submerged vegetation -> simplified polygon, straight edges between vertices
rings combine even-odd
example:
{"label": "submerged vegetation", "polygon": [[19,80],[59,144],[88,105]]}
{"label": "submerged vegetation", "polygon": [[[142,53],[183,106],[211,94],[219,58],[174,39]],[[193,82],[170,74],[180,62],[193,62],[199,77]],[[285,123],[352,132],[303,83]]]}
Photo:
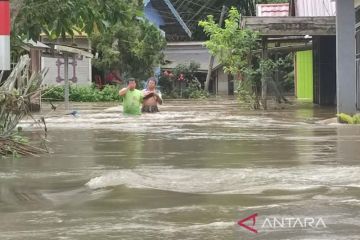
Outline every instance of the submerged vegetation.
{"label": "submerged vegetation", "polygon": [[338,119],[340,123],[353,124],[360,124],[360,114],[356,114],[352,116],[344,113],[339,113],[341,114],[337,114]]}
{"label": "submerged vegetation", "polygon": [[[27,145],[20,136],[13,133],[20,120],[27,116],[31,116],[30,109],[29,109],[33,99],[40,95],[40,87],[45,72],[35,73],[30,76],[28,74],[30,62],[29,56],[23,55],[17,65],[13,70],[10,75],[0,86],[0,155],[5,155],[10,153],[29,154],[31,155],[43,151],[43,150]],[[0,74],[0,81],[1,83],[2,74]]]}

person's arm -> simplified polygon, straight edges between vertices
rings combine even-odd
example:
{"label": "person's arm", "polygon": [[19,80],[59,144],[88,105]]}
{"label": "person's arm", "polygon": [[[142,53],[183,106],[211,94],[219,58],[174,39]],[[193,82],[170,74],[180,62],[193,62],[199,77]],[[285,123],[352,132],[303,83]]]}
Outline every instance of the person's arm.
{"label": "person's arm", "polygon": [[128,89],[127,86],[126,88],[122,88],[119,92],[119,95],[122,96],[123,96],[127,93]]}
{"label": "person's arm", "polygon": [[115,79],[113,79],[112,82],[114,83],[121,84],[121,80]]}
{"label": "person's arm", "polygon": [[115,78],[115,80],[114,78],[115,82],[120,83],[122,82],[121,76],[120,78],[117,74],[114,74]]}
{"label": "person's arm", "polygon": [[156,97],[156,101],[161,105],[163,102],[161,95],[161,93],[159,92],[154,92],[154,94]]}
{"label": "person's arm", "polygon": [[140,91],[140,103],[143,103],[144,102],[144,98],[145,94],[144,91]]}

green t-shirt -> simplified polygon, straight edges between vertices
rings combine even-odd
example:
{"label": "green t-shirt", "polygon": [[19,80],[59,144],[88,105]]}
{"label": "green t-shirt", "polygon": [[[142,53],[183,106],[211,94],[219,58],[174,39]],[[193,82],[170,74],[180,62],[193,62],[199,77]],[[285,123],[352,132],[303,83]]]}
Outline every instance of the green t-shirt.
{"label": "green t-shirt", "polygon": [[135,89],[133,91],[129,90],[126,93],[123,97],[123,112],[124,114],[139,115],[141,114],[141,110],[140,108],[143,101],[143,95],[142,91]]}

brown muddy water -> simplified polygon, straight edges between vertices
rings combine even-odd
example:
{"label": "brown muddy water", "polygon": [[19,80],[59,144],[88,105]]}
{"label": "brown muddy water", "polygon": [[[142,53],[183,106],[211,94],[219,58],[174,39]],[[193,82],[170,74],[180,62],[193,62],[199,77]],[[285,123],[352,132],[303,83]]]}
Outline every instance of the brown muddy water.
{"label": "brown muddy water", "polygon": [[[197,102],[185,101],[170,101],[161,106],[159,114],[147,114],[137,117],[126,117],[121,114],[121,108],[115,104],[78,104],[71,107],[79,112],[76,118],[60,110],[49,113],[46,106],[44,111],[47,121],[47,145],[52,152],[38,157],[0,159],[0,240],[41,240],[45,239],[74,240],[122,239],[127,240],[172,239],[197,239],[201,240],[234,239],[264,239],[268,240],[289,239],[360,239],[360,126],[327,125],[316,122],[334,116],[334,109],[314,108],[306,104],[279,111],[249,111],[241,109],[234,100]],[[43,133],[27,120],[22,123],[26,135],[37,141]],[[245,228],[237,222],[249,216],[249,220],[244,222]]]}

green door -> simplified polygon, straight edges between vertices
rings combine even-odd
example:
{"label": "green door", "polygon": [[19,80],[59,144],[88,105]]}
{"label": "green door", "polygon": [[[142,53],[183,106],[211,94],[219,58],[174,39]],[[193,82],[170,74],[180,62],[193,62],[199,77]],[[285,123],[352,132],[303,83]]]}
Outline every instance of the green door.
{"label": "green door", "polygon": [[300,51],[296,53],[296,95],[298,99],[304,100],[313,101],[313,54],[311,50],[307,50],[309,51]]}

